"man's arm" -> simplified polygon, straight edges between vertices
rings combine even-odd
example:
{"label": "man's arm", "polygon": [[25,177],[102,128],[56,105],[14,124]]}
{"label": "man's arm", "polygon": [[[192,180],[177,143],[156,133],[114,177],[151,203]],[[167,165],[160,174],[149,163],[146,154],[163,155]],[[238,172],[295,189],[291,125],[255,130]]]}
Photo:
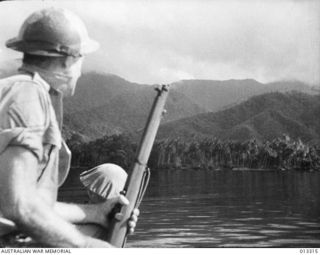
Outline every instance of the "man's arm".
{"label": "man's arm", "polygon": [[71,223],[78,224],[94,223],[100,225],[104,227],[108,227],[108,220],[107,216],[111,211],[117,203],[125,204],[129,204],[126,198],[120,195],[121,196],[109,199],[105,203],[93,204],[76,204],[60,202],[56,202],[54,206],[54,211],[64,219]]}
{"label": "man's arm", "polygon": [[77,204],[61,202],[56,202],[54,206],[54,211],[61,217],[70,223],[79,224],[95,223],[101,225],[102,225],[101,213],[99,214],[97,209],[97,205],[95,204]]}
{"label": "man's arm", "polygon": [[[116,204],[117,203],[128,204],[127,200],[124,196],[120,195],[121,196],[106,200],[108,202],[97,204],[75,204],[59,202],[55,202],[54,208],[55,212],[68,222],[75,224],[81,224],[92,223],[97,224],[106,228],[110,227],[109,226],[110,222],[107,216]],[[129,234],[131,234],[134,232],[140,211],[135,207],[128,222]],[[123,216],[119,213],[115,215],[115,219],[121,220]]]}
{"label": "man's arm", "polygon": [[9,146],[0,156],[0,210],[6,218],[12,220],[16,224],[18,228],[37,240],[45,244],[56,247],[111,247],[109,243],[105,242],[86,236],[81,233],[70,223],[57,214],[41,197],[37,191],[37,178],[38,160],[31,151],[19,146]]}

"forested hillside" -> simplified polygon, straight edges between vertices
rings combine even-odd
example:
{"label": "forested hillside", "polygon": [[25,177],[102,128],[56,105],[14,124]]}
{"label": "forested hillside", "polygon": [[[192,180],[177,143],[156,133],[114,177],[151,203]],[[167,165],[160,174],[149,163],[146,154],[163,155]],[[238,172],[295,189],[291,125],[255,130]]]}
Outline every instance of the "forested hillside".
{"label": "forested hillside", "polygon": [[238,105],[216,113],[205,113],[192,117],[167,123],[160,127],[158,139],[178,137],[185,139],[191,139],[194,137],[216,137],[223,140],[231,140],[244,141],[253,138],[260,140],[270,140],[280,136],[284,133],[295,139],[300,138],[306,142],[318,143],[320,140],[320,95],[310,95],[296,92],[284,93],[275,92],[262,95],[256,96]]}

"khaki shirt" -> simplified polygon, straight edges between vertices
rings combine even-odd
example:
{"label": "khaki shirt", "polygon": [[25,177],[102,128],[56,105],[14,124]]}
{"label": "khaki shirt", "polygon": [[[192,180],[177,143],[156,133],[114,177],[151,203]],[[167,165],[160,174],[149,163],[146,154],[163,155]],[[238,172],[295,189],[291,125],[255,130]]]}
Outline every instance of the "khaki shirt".
{"label": "khaki shirt", "polygon": [[[65,143],[63,142],[57,119],[55,110],[53,105],[56,98],[55,92],[51,90],[49,84],[41,78],[38,73],[25,72],[0,80],[0,154],[4,152],[9,145],[21,146],[29,150],[35,155],[39,162],[38,173],[38,185],[50,192],[52,201],[56,200],[58,188],[65,179],[68,173],[70,165],[70,152]],[[59,161],[59,152],[61,160]],[[60,110],[62,109],[62,104]]]}

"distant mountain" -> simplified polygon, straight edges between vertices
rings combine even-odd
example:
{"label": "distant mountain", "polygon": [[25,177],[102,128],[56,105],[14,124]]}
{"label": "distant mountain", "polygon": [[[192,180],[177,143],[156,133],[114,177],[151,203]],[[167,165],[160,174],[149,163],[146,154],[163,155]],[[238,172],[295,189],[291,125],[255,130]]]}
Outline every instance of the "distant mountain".
{"label": "distant mountain", "polygon": [[315,94],[315,91],[311,89],[311,87],[301,82],[295,81],[284,81],[265,84],[260,83],[252,79],[248,79],[244,80],[228,80],[224,81],[204,80],[184,80],[174,83],[173,84],[173,88],[189,98],[195,103],[204,108],[210,112],[215,112],[237,104],[246,100],[252,96],[272,92],[285,92],[294,90],[309,94]]}
{"label": "distant mountain", "polygon": [[[71,134],[75,132],[83,136],[87,139],[94,139],[107,134],[112,134],[126,132],[134,132],[144,126],[153,99],[155,95],[152,86],[133,83],[115,75],[109,74],[100,74],[91,72],[83,75],[79,80],[75,95],[71,98],[65,99],[65,124],[64,131],[67,137]],[[244,101],[251,96],[261,94],[272,91],[288,91],[295,90],[311,94],[315,93],[308,85],[298,82],[278,82],[267,84],[262,84],[254,80],[235,80],[221,81],[199,80],[186,80],[171,84],[172,88],[170,92],[166,107],[168,114],[164,119],[163,123],[195,115],[200,113],[217,111],[231,107]]]}
{"label": "distant mountain", "polygon": [[[133,132],[144,127],[151,105],[156,94],[153,86],[147,85],[142,85],[129,82],[115,75],[105,75],[94,73],[89,73],[82,76],[79,80],[75,95],[71,98],[65,99],[65,114],[64,119],[66,136],[68,136],[73,132],[79,133],[90,139],[97,138],[107,134],[112,134],[126,132]],[[178,91],[172,91],[169,96],[166,106],[168,113],[164,119],[164,122],[178,119],[182,117],[191,116],[206,111]]]}
{"label": "distant mountain", "polygon": [[216,137],[224,140],[228,139],[242,141],[253,138],[260,140],[270,140],[285,133],[294,138],[301,138],[304,142],[320,143],[320,95],[310,95],[296,92],[284,93],[274,92],[252,97],[252,98],[236,106],[231,107],[225,110],[214,113],[205,113],[164,124],[160,128],[158,138],[162,139],[165,138],[180,137],[186,139],[191,139],[194,137]]}

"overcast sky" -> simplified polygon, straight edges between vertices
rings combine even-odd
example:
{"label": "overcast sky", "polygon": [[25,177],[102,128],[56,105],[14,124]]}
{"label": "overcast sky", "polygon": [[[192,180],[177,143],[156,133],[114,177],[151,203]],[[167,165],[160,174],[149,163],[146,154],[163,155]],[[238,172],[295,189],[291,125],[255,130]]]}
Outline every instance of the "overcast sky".
{"label": "overcast sky", "polygon": [[7,39],[16,36],[20,26],[26,17],[34,11],[47,6],[59,6],[72,10],[82,18],[87,26],[91,37],[99,41],[101,45],[100,49],[87,57],[84,69],[116,74],[130,81],[149,84],[171,82],[183,79],[216,79],[216,80],[253,78],[261,82],[269,82],[277,80],[300,80],[318,86],[320,78],[320,1],[314,0],[295,1],[291,0],[260,0],[228,1],[218,0],[195,0],[141,1],[135,0],[119,1],[51,1],[12,1],[0,3],[0,62],[6,63],[22,56],[6,48],[4,44]]}

